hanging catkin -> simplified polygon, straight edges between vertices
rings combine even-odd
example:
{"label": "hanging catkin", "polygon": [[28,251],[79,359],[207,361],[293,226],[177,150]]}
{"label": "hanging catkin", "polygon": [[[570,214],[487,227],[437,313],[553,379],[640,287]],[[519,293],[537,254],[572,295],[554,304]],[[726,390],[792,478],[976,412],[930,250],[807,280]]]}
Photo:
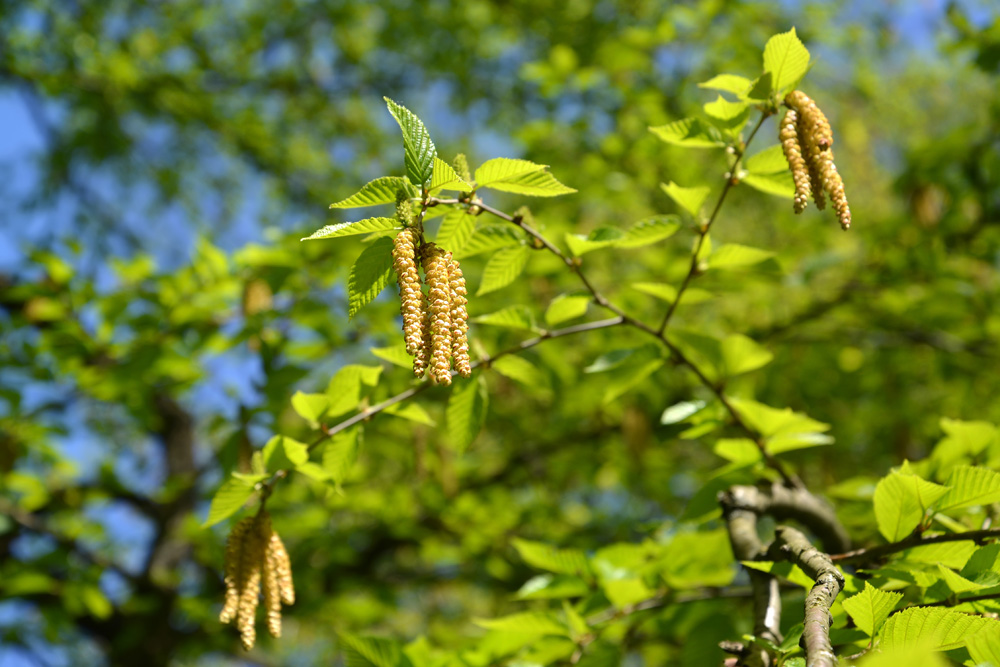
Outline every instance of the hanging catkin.
{"label": "hanging catkin", "polygon": [[450,275],[451,254],[445,252],[433,242],[423,245],[422,252],[423,265],[428,291],[431,345],[430,376],[435,383],[447,385],[451,383],[450,363],[452,354],[451,333],[451,298]]}
{"label": "hanging catkin", "polygon": [[467,334],[468,330],[467,291],[464,276],[457,260],[451,259],[449,271],[451,306],[451,331],[453,362],[455,369],[461,377],[467,378],[471,376],[471,366]]}

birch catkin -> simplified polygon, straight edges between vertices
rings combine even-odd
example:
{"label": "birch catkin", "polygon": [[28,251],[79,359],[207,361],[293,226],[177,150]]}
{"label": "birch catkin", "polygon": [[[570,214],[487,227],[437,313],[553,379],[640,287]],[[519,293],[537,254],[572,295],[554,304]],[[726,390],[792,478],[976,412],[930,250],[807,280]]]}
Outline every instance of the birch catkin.
{"label": "birch catkin", "polygon": [[790,167],[795,187],[794,204],[795,213],[801,213],[807,205],[811,191],[809,170],[804,159],[798,137],[798,113],[790,108],[786,113],[780,125],[779,136],[784,155]]}
{"label": "birch catkin", "polygon": [[430,320],[431,354],[429,373],[432,381],[438,384],[450,385],[451,381],[450,363],[452,354],[451,297],[450,274],[451,254],[444,251],[433,242],[423,245],[422,252],[423,265],[428,292]]}
{"label": "birch catkin", "polygon": [[399,232],[394,239],[393,256],[393,263],[399,285],[401,302],[401,312],[403,320],[404,341],[407,353],[417,357],[423,345],[424,335],[424,315],[426,308],[425,298],[422,291],[416,258],[420,232],[415,227],[408,227]]}
{"label": "birch catkin", "polygon": [[471,376],[471,366],[467,334],[468,330],[467,291],[463,273],[457,260],[452,259],[450,263],[449,272],[451,307],[451,332],[453,359],[455,369],[461,377],[467,378]]}

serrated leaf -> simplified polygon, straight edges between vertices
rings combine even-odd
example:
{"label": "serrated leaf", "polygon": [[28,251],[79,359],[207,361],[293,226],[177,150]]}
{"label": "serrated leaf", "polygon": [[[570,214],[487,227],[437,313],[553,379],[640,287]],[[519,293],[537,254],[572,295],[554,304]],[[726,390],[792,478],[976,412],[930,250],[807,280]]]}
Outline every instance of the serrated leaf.
{"label": "serrated leaf", "polygon": [[254,485],[236,478],[230,478],[219,487],[212,499],[208,515],[202,526],[204,528],[209,527],[227,518],[241,509],[254,492]]}
{"label": "serrated leaf", "polygon": [[360,431],[356,428],[352,428],[335,435],[323,445],[322,454],[322,467],[339,488],[347,477],[356,460],[360,446]]}
{"label": "serrated leaf", "polygon": [[733,557],[727,531],[720,529],[680,533],[674,536],[663,552],[662,561],[662,576],[669,586],[675,589],[680,588],[721,587],[729,585],[736,574],[733,564]]}
{"label": "serrated leaf", "polygon": [[585,555],[582,551],[575,549],[560,549],[544,543],[516,538],[512,540],[512,544],[525,562],[533,567],[558,574],[572,575],[586,578],[590,578],[590,569]]}
{"label": "serrated leaf", "polygon": [[790,171],[770,174],[758,174],[748,173],[742,178],[741,182],[759,191],[784,198],[789,199],[794,198],[794,182]]}
{"label": "serrated leaf", "polygon": [[879,631],[891,612],[903,597],[901,593],[883,591],[866,582],[864,590],[860,593],[843,601],[843,607],[854,621],[856,626],[872,637]]}
{"label": "serrated leaf", "polygon": [[514,179],[499,181],[479,186],[526,196],[547,197],[553,197],[577,192],[577,190],[561,183],[549,171],[539,171],[526,174]]}
{"label": "serrated leaf", "polygon": [[970,636],[966,639],[965,645],[968,650],[970,655],[977,665],[992,665],[995,667],[1000,667],[1000,632],[981,631]]}
{"label": "serrated leaf", "polygon": [[446,411],[446,417],[450,443],[459,453],[463,452],[475,439],[481,430],[484,423],[488,407],[488,395],[484,378],[480,375],[473,380],[454,382]]}
{"label": "serrated leaf", "polygon": [[436,421],[429,415],[425,409],[418,404],[410,402],[411,403],[398,403],[384,410],[385,413],[391,415],[411,421],[433,427],[436,426]]}
{"label": "serrated leaf", "polygon": [[327,416],[334,416],[356,409],[360,402],[364,386],[373,387],[377,385],[382,369],[382,365],[370,366],[355,364],[350,364],[343,367],[330,379],[326,391],[329,402],[327,409]]}
{"label": "serrated leaf", "polygon": [[699,83],[697,87],[719,90],[741,96],[747,92],[753,83],[750,79],[741,76],[729,74],[722,74],[716,76],[705,82]]}
{"label": "serrated leaf", "polygon": [[360,309],[375,299],[388,283],[392,273],[392,255],[393,241],[387,238],[380,238],[366,248],[357,259],[351,269],[348,283],[349,303],[349,318],[353,318]]}
{"label": "serrated leaf", "polygon": [[475,323],[514,329],[522,329],[532,331],[539,331],[533,312],[526,305],[515,305],[507,307],[495,312],[479,316],[472,319]]}
{"label": "serrated leaf", "polygon": [[455,258],[460,259],[520,244],[524,236],[514,227],[510,225],[486,225],[475,230],[468,242],[459,249],[452,252]]}
{"label": "serrated leaf", "polygon": [[354,195],[330,205],[331,209],[343,209],[369,206],[396,202],[397,191],[402,190],[412,194],[412,187],[407,180],[401,177],[386,176],[375,179],[366,184]]}
{"label": "serrated leaf", "polygon": [[922,643],[928,648],[941,651],[954,649],[963,646],[968,638],[980,632],[988,632],[1000,634],[1000,621],[936,607],[912,607],[890,616],[884,625],[880,634],[880,645],[883,650],[897,650],[916,643]]}
{"label": "serrated leaf", "polygon": [[262,450],[264,464],[267,470],[271,472],[281,469],[295,468],[309,460],[308,446],[296,440],[283,436],[273,436]]}
{"label": "serrated leaf", "polygon": [[770,72],[764,72],[761,76],[754,80],[750,88],[744,96],[747,101],[753,103],[759,103],[768,101],[773,90],[773,78]]}
{"label": "serrated leaf", "polygon": [[648,218],[638,221],[625,231],[625,235],[616,242],[616,247],[625,248],[633,248],[648,245],[670,237],[680,228],[680,220],[674,215],[661,215]]}
{"label": "serrated leaf", "polygon": [[703,108],[713,124],[723,129],[736,133],[745,125],[749,117],[750,109],[746,101],[730,101],[719,95],[715,101],[705,104]]}
{"label": "serrated leaf", "polygon": [[587,595],[590,591],[588,584],[577,576],[563,575],[543,574],[531,578],[516,592],[515,597],[521,600],[544,599],[562,599]]}
{"label": "serrated leaf", "polygon": [[702,410],[708,405],[704,400],[697,400],[695,401],[686,401],[675,404],[664,411],[661,416],[660,423],[666,425],[681,423]]}
{"label": "serrated leaf", "polygon": [[773,257],[773,252],[738,244],[729,243],[718,247],[708,258],[710,268],[725,269],[737,268],[755,265]]}
{"label": "serrated leaf", "polygon": [[815,582],[797,566],[786,561],[777,563],[765,561],[739,561],[744,567],[769,573],[809,590]]}
{"label": "serrated leaf", "polygon": [[721,346],[725,374],[730,377],[735,376],[758,369],[769,363],[773,358],[773,354],[755,341],[741,334],[731,334],[722,341]]}
{"label": "serrated leaf", "polygon": [[370,637],[364,637],[343,633],[338,636],[345,650],[347,667],[412,667],[412,664],[404,652],[400,643],[390,639]]}
{"label": "serrated leaf", "polygon": [[905,475],[894,471],[880,481],[876,487],[873,499],[875,515],[880,532],[889,541],[899,541],[911,533],[919,524],[927,508],[931,506],[947,492],[948,488],[924,480],[914,475]]}
{"label": "serrated leaf", "polygon": [[383,360],[391,364],[405,368],[412,368],[412,359],[405,349],[405,345],[394,346],[381,348],[371,348],[372,354],[378,358]]}
{"label": "serrated leaf", "polygon": [[565,235],[567,245],[573,255],[579,257],[589,252],[603,248],[615,246],[626,237],[626,233],[619,228],[604,226],[591,231],[587,236],[569,233]]}
{"label": "serrated leaf", "polygon": [[960,466],[953,468],[946,485],[951,488],[941,499],[937,506],[938,511],[952,510],[977,505],[986,505],[1000,501],[1000,474],[984,467]]}
{"label": "serrated leaf", "polygon": [[466,246],[475,232],[476,216],[468,214],[466,210],[458,208],[453,208],[444,216],[436,236],[436,243],[442,247],[450,250],[454,253]]}
{"label": "serrated leaf", "polygon": [[763,57],[763,67],[765,71],[771,73],[773,89],[780,92],[796,83],[805,75],[809,68],[810,56],[809,52],[799,39],[793,26],[789,32],[778,34],[770,38],[765,46]]}
{"label": "serrated leaf", "polygon": [[464,192],[471,192],[473,188],[471,185],[462,180],[452,167],[446,162],[442,160],[435,155],[433,161],[433,168],[431,180],[428,189],[432,195],[435,191],[443,189]]}
{"label": "serrated leaf", "polygon": [[649,130],[666,143],[693,148],[711,148],[720,147],[725,145],[718,130],[714,128],[697,118],[687,118],[663,125],[649,128]]}
{"label": "serrated leaf", "polygon": [[291,398],[291,404],[296,413],[304,419],[312,423],[319,422],[329,408],[330,404],[329,397],[325,394],[307,394],[298,390]]}
{"label": "serrated leaf", "polygon": [[550,327],[566,321],[578,318],[586,314],[589,305],[593,298],[589,295],[571,294],[562,294],[553,299],[546,310],[545,315],[546,322]]}
{"label": "serrated leaf", "polygon": [[771,174],[790,170],[781,145],[775,144],[745,159],[742,166],[749,172],[755,174]]}
{"label": "serrated leaf", "polygon": [[940,563],[936,564],[938,572],[937,573],[939,577],[953,593],[958,594],[985,588],[985,586],[971,580],[967,579]]}
{"label": "serrated leaf", "polygon": [[404,158],[408,177],[411,183],[418,187],[422,187],[430,181],[433,173],[433,160],[436,156],[436,149],[425,126],[421,120],[407,108],[386,97],[385,99],[388,109],[399,125],[402,132],[404,145]]}
{"label": "serrated leaf", "polygon": [[778,409],[752,400],[730,397],[730,402],[739,413],[742,419],[752,428],[766,438],[790,434],[813,433],[820,433],[829,430],[829,425],[811,418],[804,414],[792,411],[790,408]]}
{"label": "serrated leaf", "polygon": [[668,184],[661,184],[661,187],[668,196],[682,208],[688,212],[693,216],[697,217],[704,202],[710,191],[709,186],[701,186],[689,188],[681,187],[672,181]]}
{"label": "serrated leaf", "polygon": [[355,235],[390,231],[401,227],[400,223],[394,218],[376,217],[353,222],[347,222],[328,225],[318,230],[308,237],[304,237],[300,241],[317,240]]}
{"label": "serrated leaf", "polygon": [[515,281],[526,266],[531,250],[526,246],[503,248],[490,257],[484,269],[480,286],[477,292],[477,297],[500,289]]}
{"label": "serrated leaf", "polygon": [[552,635],[569,636],[568,628],[559,622],[553,615],[543,612],[524,612],[494,619],[473,619],[474,624],[484,628],[510,633],[541,636],[546,635]]}
{"label": "serrated leaf", "polygon": [[546,375],[530,362],[522,357],[512,355],[508,355],[491,362],[491,368],[501,375],[508,378],[521,383],[530,389],[548,390],[549,386],[549,381]]}
{"label": "serrated leaf", "polygon": [[477,186],[481,187],[521,177],[544,170],[548,166],[520,159],[500,158],[494,158],[483,163],[475,172],[475,179]]}

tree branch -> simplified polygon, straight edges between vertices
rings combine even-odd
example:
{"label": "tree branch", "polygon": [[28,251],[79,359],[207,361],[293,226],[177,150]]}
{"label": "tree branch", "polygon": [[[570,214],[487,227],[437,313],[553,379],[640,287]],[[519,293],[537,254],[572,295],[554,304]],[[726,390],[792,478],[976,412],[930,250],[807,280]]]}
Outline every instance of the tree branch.
{"label": "tree branch", "polygon": [[870,562],[912,548],[925,545],[959,541],[974,541],[981,544],[989,540],[1000,539],[1000,528],[992,528],[965,532],[924,537],[918,534],[914,534],[897,542],[831,555],[831,560],[835,562],[847,563]]}

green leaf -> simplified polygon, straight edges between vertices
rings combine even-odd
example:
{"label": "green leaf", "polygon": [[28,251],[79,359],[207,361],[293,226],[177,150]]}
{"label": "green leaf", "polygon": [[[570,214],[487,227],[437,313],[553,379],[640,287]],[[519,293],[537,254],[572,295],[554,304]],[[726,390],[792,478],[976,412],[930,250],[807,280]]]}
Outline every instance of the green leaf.
{"label": "green leaf", "polygon": [[294,468],[308,461],[309,455],[307,445],[291,438],[283,436],[273,436],[262,450],[263,459],[266,470],[272,472],[282,469]]}
{"label": "green leaf", "polygon": [[486,162],[476,170],[475,179],[479,188],[485,187],[502,191],[531,196],[556,196],[577,191],[559,183],[552,174],[546,171],[547,166],[538,164],[525,160],[502,158],[496,158]]}
{"label": "green leaf", "polygon": [[[641,282],[632,284],[631,288],[665,301],[671,303],[677,298],[677,289],[670,284]],[[681,305],[701,303],[714,298],[713,293],[697,288],[687,288],[684,293],[681,300]]]}
{"label": "green leaf", "polygon": [[465,451],[468,446],[473,442],[481,430],[485,421],[488,405],[488,396],[484,378],[480,375],[474,379],[466,381],[458,381],[454,383],[446,412],[447,426],[451,445],[460,453]]}
{"label": "green leaf", "polygon": [[941,418],[940,425],[946,436],[935,447],[931,454],[931,459],[937,462],[942,469],[946,469],[967,458],[980,455],[996,442],[999,434],[997,427],[990,423],[981,421],[964,421]]}
{"label": "green leaf", "polygon": [[546,310],[545,315],[546,322],[550,327],[566,321],[578,318],[586,314],[589,305],[593,298],[589,295],[571,294],[562,294],[553,299]]}
{"label": "green leaf", "polygon": [[603,383],[605,390],[603,402],[608,404],[650,376],[665,363],[660,346],[653,344],[647,344],[640,347],[613,351],[600,357],[583,371],[587,373],[609,372],[609,376]]}
{"label": "green leaf", "polygon": [[773,89],[773,78],[770,72],[764,72],[761,76],[754,80],[749,90],[744,96],[747,101],[753,103],[758,103],[767,102],[771,96]]}
{"label": "green leaf", "polygon": [[513,305],[494,312],[476,317],[471,320],[475,323],[514,329],[522,329],[532,331],[539,331],[533,312],[526,305]]}
{"label": "green leaf", "polygon": [[563,624],[559,623],[553,615],[548,613],[531,611],[519,613],[495,619],[473,619],[473,623],[483,628],[510,633],[541,636],[546,635],[552,635],[569,636],[569,631]]}
{"label": "green leaf", "polygon": [[641,578],[629,578],[625,579],[618,579],[602,580],[601,587],[609,601],[616,607],[621,609],[629,605],[637,603],[650,598],[654,596],[654,592],[647,587]]}
{"label": "green leaf", "polygon": [[721,587],[729,585],[736,574],[733,564],[733,557],[726,529],[716,529],[696,532],[683,532],[675,535],[664,551],[662,559],[663,565],[662,573],[665,580],[671,588],[682,588]]}
{"label": "green leaf", "polygon": [[920,642],[930,649],[942,651],[951,650],[963,646],[968,638],[980,632],[989,632],[1000,636],[1000,621],[936,607],[911,607],[889,617],[880,634],[880,645],[883,650],[896,650]]}
{"label": "green leaf", "polygon": [[855,622],[856,626],[872,637],[879,631],[891,612],[903,597],[901,593],[883,591],[866,582],[864,590],[860,593],[843,601],[843,607]]}
{"label": "green leaf", "polygon": [[429,415],[425,409],[418,404],[410,402],[405,403],[398,403],[384,410],[385,413],[391,415],[411,421],[433,427],[436,426],[436,421]]}
{"label": "green leaf", "polygon": [[992,665],[995,667],[1000,667],[1000,632],[981,631],[970,636],[966,639],[965,645],[968,650],[970,655],[977,665]]}
{"label": "green leaf", "polygon": [[773,252],[733,243],[720,246],[709,256],[709,268],[727,269],[737,268],[755,265],[773,257]]}
{"label": "green leaf", "polygon": [[331,439],[324,444],[322,452],[322,464],[323,468],[335,482],[338,488],[343,484],[356,460],[360,446],[360,432],[358,428],[351,428],[334,435]]}
{"label": "green leaf", "polygon": [[661,415],[660,424],[667,425],[681,423],[702,410],[708,405],[704,400],[697,400],[695,401],[686,401],[678,403],[666,409]]}
{"label": "green leaf", "polygon": [[298,391],[291,397],[291,404],[296,413],[304,419],[312,423],[319,422],[327,411],[330,405],[329,397],[325,394],[308,394]]}
{"label": "green leaf", "polygon": [[756,174],[770,174],[788,171],[789,167],[780,144],[775,144],[747,158],[743,161],[743,166],[748,172]]}
{"label": "green leaf", "polygon": [[[954,663],[947,659],[942,654],[934,652],[930,647],[919,644],[914,645],[902,646],[891,649],[883,649],[877,652],[871,652],[859,663],[859,667],[953,667]],[[791,666],[786,661],[785,665]],[[802,667],[806,667],[803,662]]]}
{"label": "green leaf", "polygon": [[208,515],[202,527],[209,527],[227,518],[241,509],[254,492],[255,484],[251,484],[237,478],[230,478],[219,487],[212,499]]}
{"label": "green leaf", "polygon": [[687,211],[693,216],[697,217],[703,203],[710,191],[709,186],[701,186],[689,188],[685,188],[677,185],[672,181],[668,184],[661,184],[661,188],[682,208]]}
{"label": "green leaf", "polygon": [[750,338],[741,334],[731,334],[722,341],[721,345],[725,374],[730,377],[755,370],[768,364],[774,358],[772,353]]}
{"label": "green leaf", "polygon": [[377,348],[371,348],[372,354],[378,358],[383,360],[391,364],[405,368],[412,368],[412,359],[405,349],[405,345],[398,345],[389,347]]}
{"label": "green leaf", "polygon": [[471,192],[473,188],[471,185],[462,180],[452,167],[446,162],[442,160],[435,155],[433,161],[433,170],[431,180],[428,189],[432,194],[436,191],[442,189],[463,192]]}
{"label": "green leaf", "polygon": [[959,594],[971,591],[984,589],[984,585],[967,579],[940,563],[936,563],[937,574],[954,594]]}
{"label": "green leaf", "polygon": [[526,246],[517,246],[509,248],[503,248],[490,257],[484,269],[481,283],[477,292],[477,296],[498,290],[510,284],[521,274],[527,263],[531,250]]}
{"label": "green leaf", "polygon": [[361,399],[363,386],[373,387],[377,385],[382,369],[382,365],[370,366],[351,364],[343,367],[330,379],[326,391],[329,404],[327,408],[327,416],[339,415],[357,408]]}
{"label": "green leaf", "polygon": [[792,434],[813,433],[820,433],[829,430],[829,425],[813,419],[801,413],[793,412],[790,408],[778,409],[747,399],[729,397],[730,402],[739,413],[742,419],[752,428],[766,438],[770,438]]}
{"label": "green leaf", "polygon": [[488,225],[477,228],[467,243],[457,250],[453,251],[454,257],[459,259],[519,244],[523,241],[523,235],[513,225]]}
{"label": "green leaf", "polygon": [[401,177],[388,176],[375,179],[366,184],[354,195],[330,205],[331,209],[341,209],[363,207],[388,203],[395,203],[398,190],[403,190],[410,194],[414,194],[411,186],[407,180]]}
{"label": "green leaf", "polygon": [[1000,501],[1000,473],[981,467],[960,466],[953,468],[946,485],[951,488],[941,499],[937,506],[938,511],[950,510],[979,505],[986,505]]}
{"label": "green leaf", "polygon": [[615,246],[626,237],[625,232],[616,227],[603,226],[592,231],[586,236],[578,234],[566,233],[565,239],[571,253],[578,257],[594,250]]}
{"label": "green leaf", "polygon": [[301,239],[302,241],[311,240],[316,240],[379,232],[393,230],[401,227],[400,223],[394,218],[377,217],[354,222],[347,222],[328,225],[318,230],[311,235]]}
{"label": "green leaf", "polygon": [[491,362],[491,367],[501,375],[508,378],[521,383],[530,389],[548,390],[550,384],[547,376],[530,362],[522,357],[512,355],[508,355]]}
{"label": "green leaf", "polygon": [[790,171],[770,174],[759,174],[749,173],[742,178],[741,182],[752,187],[757,190],[765,193],[789,199],[794,198],[794,182]]}
{"label": "green leaf", "polygon": [[789,32],[778,34],[770,38],[765,46],[763,57],[763,69],[772,74],[772,85],[774,90],[781,92],[797,83],[809,70],[810,54],[797,36],[794,26]]}
{"label": "green leaf", "polygon": [[616,242],[616,247],[625,248],[632,248],[645,246],[665,239],[673,235],[680,227],[680,221],[675,215],[660,215],[651,217],[638,221],[625,231],[625,235]]}
{"label": "green leaf", "polygon": [[745,125],[749,117],[750,108],[746,101],[730,101],[719,95],[715,101],[705,104],[703,108],[713,124],[723,129],[736,133]]}
{"label": "green leaf", "polygon": [[725,145],[718,130],[708,125],[699,119],[695,118],[687,118],[663,125],[649,128],[649,130],[666,143],[692,148],[711,148],[720,147]]}
{"label": "green leaf", "polygon": [[585,555],[582,551],[575,549],[560,549],[548,544],[516,538],[511,542],[523,560],[533,567],[555,573],[578,576],[586,579],[590,577],[590,568]]}
{"label": "green leaf", "polygon": [[948,488],[929,482],[911,474],[904,474],[894,471],[880,481],[876,487],[873,500],[877,524],[882,535],[889,541],[899,541],[911,533],[919,524],[924,515],[926,509],[947,493]]}
{"label": "green leaf", "polygon": [[741,96],[749,90],[753,83],[750,79],[741,76],[729,74],[722,74],[716,76],[709,80],[698,84],[698,87],[719,90]]}
{"label": "green leaf", "polygon": [[445,214],[436,236],[436,243],[442,247],[454,251],[458,250],[466,246],[472,237],[475,230],[476,216],[470,215],[465,209],[453,208]]}
{"label": "green leaf", "polygon": [[433,160],[436,156],[436,149],[422,121],[414,114],[405,107],[385,97],[387,107],[401,128],[404,145],[404,155],[407,175],[411,183],[418,187],[423,187],[431,179],[433,172]]}
{"label": "green leaf", "polygon": [[530,578],[517,592],[514,596],[520,600],[543,599],[562,599],[574,597],[581,597],[587,595],[590,591],[589,587],[585,581],[576,576],[544,574]]}
{"label": "green leaf", "polygon": [[373,301],[388,283],[392,274],[392,256],[393,240],[386,238],[379,238],[364,250],[351,268],[348,285],[349,299],[349,318],[353,318],[361,308]]}
{"label": "green leaf", "polygon": [[403,651],[400,643],[390,639],[369,637],[363,637],[345,633],[339,635],[346,655],[346,667],[412,667],[412,663]]}

